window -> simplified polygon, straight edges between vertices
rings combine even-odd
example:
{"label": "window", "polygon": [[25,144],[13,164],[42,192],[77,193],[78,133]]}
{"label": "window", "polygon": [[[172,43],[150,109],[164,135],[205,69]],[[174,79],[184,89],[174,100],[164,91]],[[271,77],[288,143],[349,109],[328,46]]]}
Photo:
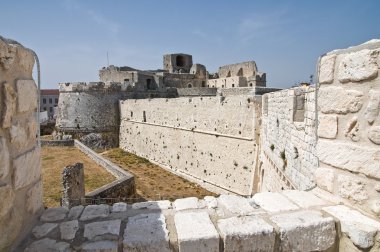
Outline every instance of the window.
{"label": "window", "polygon": [[129,82],[129,79],[124,79],[124,82]]}
{"label": "window", "polygon": [[202,87],[205,87],[205,81],[202,81]]}
{"label": "window", "polygon": [[50,113],[53,113],[53,107],[50,107],[49,109]]}
{"label": "window", "polygon": [[237,73],[237,76],[243,76],[243,70],[244,69],[240,68]]}
{"label": "window", "polygon": [[234,83],[233,85],[232,83],[232,87],[235,87]]}
{"label": "window", "polygon": [[248,85],[251,87],[254,85],[251,83]]}
{"label": "window", "polygon": [[177,67],[184,67],[185,65],[185,58],[183,56],[179,55],[176,57],[176,63]]}
{"label": "window", "polygon": [[143,111],[143,122],[146,122],[146,113],[147,112]]}
{"label": "window", "polygon": [[46,98],[43,98],[43,104],[46,104]]}
{"label": "window", "polygon": [[231,72],[229,70],[226,77],[231,77]]}
{"label": "window", "polygon": [[45,107],[43,107],[43,110],[46,111],[48,109]]}
{"label": "window", "polygon": [[190,82],[188,85],[188,88],[192,88],[192,84]]}
{"label": "window", "polygon": [[147,85],[147,89],[150,90],[151,88],[151,79],[147,79],[146,81]]}
{"label": "window", "polygon": [[49,104],[52,104],[52,98],[49,98]]}
{"label": "window", "polygon": [[55,104],[58,104],[58,98],[55,98]]}

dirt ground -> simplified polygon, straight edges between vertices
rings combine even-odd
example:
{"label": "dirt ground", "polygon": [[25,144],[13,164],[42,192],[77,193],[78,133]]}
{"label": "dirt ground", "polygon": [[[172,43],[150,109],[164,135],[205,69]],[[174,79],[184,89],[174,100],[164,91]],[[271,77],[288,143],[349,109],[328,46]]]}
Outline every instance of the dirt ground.
{"label": "dirt ground", "polygon": [[215,196],[215,194],[206,190],[194,183],[188,181],[165,170],[145,159],[116,148],[107,151],[101,154],[135,176],[136,189],[138,196],[146,200],[152,200],[165,199],[174,200],[178,198],[191,197],[195,197],[202,198],[207,195],[211,196]]}
{"label": "dirt ground", "polygon": [[42,147],[41,153],[42,165],[42,172],[44,196],[44,206],[50,207],[59,206],[62,188],[62,180],[61,173],[66,166],[79,162],[84,164],[85,188],[86,193],[111,182],[116,179],[116,178],[101,167],[75,147]]}

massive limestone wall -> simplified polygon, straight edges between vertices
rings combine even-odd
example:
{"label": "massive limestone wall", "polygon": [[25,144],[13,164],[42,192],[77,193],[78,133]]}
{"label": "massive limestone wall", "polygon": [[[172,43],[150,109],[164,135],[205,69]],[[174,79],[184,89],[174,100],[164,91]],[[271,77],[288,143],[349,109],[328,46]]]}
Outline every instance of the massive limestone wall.
{"label": "massive limestone wall", "polygon": [[34,57],[31,51],[11,41],[6,40],[0,37],[0,108],[1,112],[0,125],[0,197],[1,201],[0,206],[0,251],[11,251],[13,247],[17,245],[23,237],[29,231],[36,221],[37,217],[42,212],[42,190],[40,160],[40,151],[37,145],[37,121],[35,115],[37,108],[37,101],[38,93],[36,85],[32,77],[32,72],[34,64]]}
{"label": "massive limestone wall", "polygon": [[315,184],[314,179],[314,173],[318,165],[318,160],[315,152],[316,140],[316,129],[315,122],[316,118],[315,99],[315,92],[314,88],[303,87],[280,91],[263,95],[262,116],[260,166],[259,170],[260,178],[259,191],[278,191],[286,189],[297,189],[304,190],[312,188]]}
{"label": "massive limestone wall", "polygon": [[380,59],[380,40],[376,40],[351,48],[333,51],[322,57],[319,66],[319,79],[320,87],[318,91],[318,134],[317,155],[321,166],[316,170],[316,181],[319,187],[343,198],[365,210],[380,217],[380,117],[379,113],[380,107],[380,79],[379,75]]}
{"label": "massive limestone wall", "polygon": [[253,178],[257,160],[258,122],[260,103],[255,101],[253,96],[244,96],[183,98],[167,99],[135,100],[120,101],[121,114],[120,147],[125,150],[146,158],[176,173],[194,180],[215,191],[230,191],[244,195],[250,195],[253,189]]}

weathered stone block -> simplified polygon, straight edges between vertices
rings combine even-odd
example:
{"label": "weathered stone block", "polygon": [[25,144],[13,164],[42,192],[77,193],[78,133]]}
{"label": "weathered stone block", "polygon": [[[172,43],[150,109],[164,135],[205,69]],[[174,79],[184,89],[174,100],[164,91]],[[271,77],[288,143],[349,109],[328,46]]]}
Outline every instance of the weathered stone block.
{"label": "weathered stone block", "polygon": [[54,222],[63,220],[66,218],[68,211],[68,209],[63,207],[56,207],[54,208],[50,208],[46,209],[42,215],[41,214],[40,220],[44,222]]}
{"label": "weathered stone block", "polygon": [[345,128],[345,132],[344,132],[346,137],[350,138],[352,141],[356,142],[360,140],[359,125],[358,118],[359,117],[355,116],[348,121],[346,126]]}
{"label": "weathered stone block", "polygon": [[88,242],[83,244],[82,247],[81,251],[86,252],[118,252],[118,243],[119,242],[115,241],[101,240],[103,241]]}
{"label": "weathered stone block", "polygon": [[40,179],[41,174],[40,163],[40,148],[35,148],[35,149],[27,153],[20,156],[13,161],[14,171],[14,185],[16,189],[18,189],[27,186]]}
{"label": "weathered stone block", "polygon": [[333,192],[334,188],[334,178],[335,180],[334,170],[332,169],[320,167],[315,170],[315,180],[319,188],[320,188],[329,192]]}
{"label": "weathered stone block", "polygon": [[14,90],[12,85],[9,83],[4,83],[3,86],[3,97],[2,118],[2,128],[9,128],[11,125],[11,119],[15,112],[16,108],[16,94]]}
{"label": "weathered stone block", "polygon": [[360,203],[369,198],[365,187],[366,183],[362,180],[356,177],[352,176],[343,175],[339,175],[337,180],[338,182],[338,191],[340,196]]}
{"label": "weathered stone block", "polygon": [[70,244],[65,242],[58,242],[55,240],[47,238],[43,238],[45,239],[38,240],[34,242],[28,247],[25,250],[25,252],[35,252],[48,251],[52,251],[67,252],[71,251],[70,246]]}
{"label": "weathered stone block", "polygon": [[4,178],[8,175],[9,171],[10,162],[9,157],[9,152],[5,137],[0,137],[0,180]]}
{"label": "weathered stone block", "polygon": [[91,220],[97,218],[104,218],[108,216],[109,215],[110,207],[107,205],[88,205],[90,206],[86,206],[80,218],[80,221],[86,221]]}
{"label": "weathered stone block", "polygon": [[231,218],[218,220],[218,226],[224,245],[224,251],[227,252],[240,251],[238,252],[261,251],[273,251],[275,243],[275,233],[274,228],[262,219],[256,216],[244,216],[242,217],[233,217]]}
{"label": "weathered stone block", "polygon": [[62,206],[69,208],[73,206],[80,205],[82,199],[85,195],[84,172],[82,163],[77,163],[73,165],[66,166],[62,172],[62,181],[63,189],[62,202]]}
{"label": "weathered stone block", "polygon": [[329,114],[333,113],[340,114],[354,113],[359,111],[363,105],[363,92],[354,90],[347,90],[343,88],[339,87],[323,87],[319,89],[319,97],[318,104],[320,108],[322,113]]}
{"label": "weathered stone block", "polygon": [[[135,203],[132,206],[133,209],[141,209],[145,208],[150,209],[158,209],[163,210],[170,209],[171,207],[171,202],[167,200],[164,200],[160,201],[151,201]],[[179,202],[178,204],[180,204]]]}
{"label": "weathered stone block", "polygon": [[17,80],[16,86],[17,92],[17,104],[18,112],[34,111],[37,107],[37,103],[38,95],[37,88],[35,83],[34,80]]}
{"label": "weathered stone block", "polygon": [[81,206],[76,206],[71,208],[68,215],[68,219],[71,220],[78,219],[82,212],[83,212],[84,206],[80,205]]}
{"label": "weathered stone block", "polygon": [[218,203],[216,198],[212,196],[206,196],[205,195],[204,200],[206,204],[207,208],[212,209],[217,208],[218,204]]}
{"label": "weathered stone block", "polygon": [[278,225],[280,233],[280,247],[281,251],[323,251],[328,249],[333,246],[336,238],[335,223],[332,217],[323,217],[321,213],[317,211],[305,210],[307,211],[302,211],[277,215],[273,216],[270,218],[274,223]]}
{"label": "weathered stone block", "polygon": [[72,220],[70,221],[62,222],[59,226],[61,237],[61,239],[66,240],[70,240],[74,239],[77,232],[79,228],[79,224],[78,220]]}
{"label": "weathered stone block", "polygon": [[43,237],[47,235],[58,227],[58,224],[54,223],[45,223],[45,224],[38,226],[34,227],[32,231],[32,234],[38,239]]}
{"label": "weathered stone block", "polygon": [[42,183],[43,182],[39,181],[33,187],[29,189],[26,195],[26,201],[27,211],[30,213],[34,214],[38,211],[43,209],[43,190]]}
{"label": "weathered stone block", "polygon": [[10,140],[12,147],[12,149],[16,152],[14,153],[18,153],[22,152],[25,147],[29,145],[28,138],[27,128],[25,124],[24,126],[20,121],[18,121],[12,125],[10,129],[10,135],[11,139]]}
{"label": "weathered stone block", "polygon": [[248,214],[254,211],[255,210],[249,203],[248,199],[245,198],[240,196],[232,195],[221,195],[218,199],[218,203],[219,203],[221,207],[223,207],[232,213],[237,214],[243,215]]}
{"label": "weathered stone block", "polygon": [[343,83],[350,82],[358,82],[366,80],[370,80],[376,78],[378,75],[377,56],[378,58],[379,53],[378,51],[365,49],[360,51],[356,52],[349,53],[343,56],[339,65],[338,72],[338,77],[339,81]]}
{"label": "weathered stone block", "polygon": [[366,108],[365,114],[365,118],[366,118],[369,124],[372,124],[375,120],[378,115],[379,115],[380,105],[380,91],[370,90],[369,93],[370,98],[368,104]]}
{"label": "weathered stone block", "polygon": [[190,252],[194,251],[203,252],[219,252],[219,235],[213,224],[210,219],[208,214],[206,212],[190,213],[178,213],[174,216],[174,220],[177,232],[179,249],[182,252]]}
{"label": "weathered stone block", "polygon": [[319,83],[322,84],[330,84],[333,82],[334,78],[334,71],[336,56],[337,55],[333,54],[331,55],[327,55],[321,58],[319,73]]}
{"label": "weathered stone block", "polygon": [[334,139],[336,138],[338,130],[338,117],[335,115],[320,115],[319,117],[318,136],[323,138]]}
{"label": "weathered stone block", "polygon": [[118,202],[118,203],[113,204],[112,208],[112,212],[123,212],[127,211],[127,203],[122,202]]}
{"label": "weathered stone block", "polygon": [[363,173],[363,174],[377,178],[380,178],[380,150],[377,148],[371,148],[359,147],[358,145],[339,143],[335,143],[330,141],[324,140],[319,140],[317,146],[317,155],[320,161],[326,164],[343,169],[355,172]]}
{"label": "weathered stone block", "polygon": [[120,232],[120,230],[121,220],[117,219],[119,220],[111,220],[107,221],[95,222],[87,224],[85,224],[84,231],[84,237],[89,239],[90,240],[97,240],[108,239],[117,240],[119,236]]}
{"label": "weathered stone block", "polygon": [[370,128],[368,132],[368,138],[374,143],[378,145],[380,145],[380,126],[374,126]]}
{"label": "weathered stone block", "polygon": [[11,186],[7,185],[3,185],[5,186],[0,186],[0,197],[1,201],[0,214],[0,218],[1,218],[7,214],[13,207],[14,201],[14,196],[15,198],[14,192]]}
{"label": "weathered stone block", "polygon": [[256,193],[252,198],[252,202],[260,207],[265,210],[273,213],[283,211],[297,210],[300,208],[284,196],[279,193],[263,192],[260,193]]}
{"label": "weathered stone block", "polygon": [[373,246],[375,241],[375,236],[378,231],[380,231],[380,222],[369,218],[357,211],[349,208],[343,205],[336,206],[332,206],[323,208],[323,210],[337,218],[340,222],[341,227],[341,231],[347,235],[352,241],[355,245],[361,248],[365,249],[369,248]]}
{"label": "weathered stone block", "polygon": [[199,202],[198,198],[194,197],[187,197],[189,198],[184,198],[175,200],[173,203],[173,205],[174,209],[178,211],[190,209],[197,209],[198,207]]}
{"label": "weathered stone block", "polygon": [[129,251],[136,252],[141,251],[152,252],[157,251],[157,248],[160,248],[160,251],[167,252],[171,251],[169,244],[169,233],[166,226],[166,220],[163,214],[156,213],[150,214],[142,214],[135,216],[129,218],[124,232],[124,236],[123,245],[124,251]]}
{"label": "weathered stone block", "polygon": [[310,192],[294,190],[285,190],[281,192],[283,193],[282,194],[302,208],[308,208],[318,206],[326,205],[329,203],[319,198]]}

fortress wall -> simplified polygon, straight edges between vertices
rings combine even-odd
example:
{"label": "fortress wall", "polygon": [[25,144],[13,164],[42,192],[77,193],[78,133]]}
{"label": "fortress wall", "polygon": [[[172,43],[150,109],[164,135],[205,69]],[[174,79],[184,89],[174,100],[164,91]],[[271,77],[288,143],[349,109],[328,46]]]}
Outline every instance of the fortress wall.
{"label": "fortress wall", "polygon": [[243,77],[255,76],[257,71],[257,67],[255,62],[253,61],[247,61],[249,62],[245,62],[233,64],[222,66],[220,67],[218,72],[220,78],[224,78],[232,76],[245,76]]}
{"label": "fortress wall", "polygon": [[120,102],[121,114],[120,147],[125,150],[146,158],[170,170],[175,173],[195,179],[199,183],[204,182],[208,185],[213,185],[243,195],[251,194],[257,155],[257,143],[258,139],[256,135],[260,104],[253,101],[253,97],[245,96],[233,96],[229,97],[205,97],[143,100],[126,100]]}
{"label": "fortress wall", "polygon": [[40,164],[40,150],[37,143],[37,121],[35,115],[38,106],[37,102],[38,92],[36,85],[32,77],[32,72],[34,64],[34,56],[32,52],[22,46],[4,39],[0,36],[0,108],[1,112],[0,125],[0,197],[1,201],[0,206],[0,251],[12,251],[30,230],[43,210],[42,195],[41,169]]}
{"label": "fortress wall", "polygon": [[262,95],[263,102],[261,136],[261,148],[260,159],[262,163],[259,170],[260,178],[259,191],[276,191],[295,188],[301,190],[310,189],[315,185],[314,178],[314,172],[318,164],[318,160],[315,153],[316,138],[315,119],[315,93],[313,88],[295,88]]}
{"label": "fortress wall", "polygon": [[364,44],[346,49],[333,51],[322,57],[319,66],[320,71],[319,76],[320,87],[318,91],[318,120],[319,118],[317,153],[320,165],[316,172],[316,181],[319,187],[343,198],[380,218],[380,117],[379,113],[380,107],[380,78],[379,74],[380,60],[380,40],[368,42]]}

